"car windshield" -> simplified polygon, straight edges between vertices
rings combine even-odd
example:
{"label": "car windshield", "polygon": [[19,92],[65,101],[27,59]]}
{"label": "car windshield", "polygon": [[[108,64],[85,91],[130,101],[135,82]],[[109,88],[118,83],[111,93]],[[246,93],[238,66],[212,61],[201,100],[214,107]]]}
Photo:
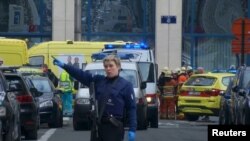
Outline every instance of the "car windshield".
{"label": "car windshield", "polygon": [[7,84],[9,88],[10,91],[15,92],[16,95],[21,95],[25,94],[24,92],[26,91],[25,86],[24,87],[23,82],[20,77],[10,76],[6,76]]}
{"label": "car windshield", "polygon": [[[120,76],[132,83],[133,87],[134,88],[138,88],[138,81],[136,80],[138,80],[137,76],[138,78],[136,71],[134,70],[121,69],[123,70],[120,72]],[[87,70],[87,72],[89,72],[94,75],[106,75],[105,71],[102,69],[99,69],[95,70]]]}
{"label": "car windshield", "polygon": [[138,65],[140,69],[140,73],[141,71],[143,81],[152,82],[154,82],[155,78],[154,75],[155,71],[154,73],[155,69],[154,71],[154,65],[153,63],[145,62],[139,62]]}
{"label": "car windshield", "polygon": [[2,88],[3,84],[2,80],[0,80],[0,81],[0,92],[3,91],[3,86]]}
{"label": "car windshield", "polygon": [[249,73],[250,75],[250,70],[246,70],[244,73],[243,84],[243,88],[247,87],[248,84],[250,80],[250,76]]}
{"label": "car windshield", "polygon": [[48,80],[44,79],[33,79],[32,82],[35,88],[40,92],[46,93],[51,92],[52,92],[52,90]]}
{"label": "car windshield", "polygon": [[190,86],[212,86],[216,80],[217,79],[213,77],[199,76],[194,76],[196,77],[191,77],[185,84],[185,85]]}

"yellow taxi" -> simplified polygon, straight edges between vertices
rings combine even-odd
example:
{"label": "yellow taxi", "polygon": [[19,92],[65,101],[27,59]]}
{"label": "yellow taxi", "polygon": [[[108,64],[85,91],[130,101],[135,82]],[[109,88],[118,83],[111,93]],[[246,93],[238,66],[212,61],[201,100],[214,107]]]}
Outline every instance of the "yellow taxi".
{"label": "yellow taxi", "polygon": [[191,121],[195,121],[199,119],[199,116],[211,115],[212,116],[218,116],[220,107],[221,94],[225,91],[230,81],[234,76],[236,74],[228,73],[206,73],[204,74],[195,74],[190,77],[183,85],[181,88],[178,99],[178,111],[185,114],[186,119]]}

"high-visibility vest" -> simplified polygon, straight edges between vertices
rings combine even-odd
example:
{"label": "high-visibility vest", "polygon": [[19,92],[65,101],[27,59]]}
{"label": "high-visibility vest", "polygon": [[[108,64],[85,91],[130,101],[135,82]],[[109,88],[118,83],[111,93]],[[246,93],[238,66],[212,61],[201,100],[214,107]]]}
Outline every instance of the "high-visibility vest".
{"label": "high-visibility vest", "polygon": [[71,79],[70,81],[70,76],[67,72],[63,71],[60,76],[59,88],[64,92],[72,92],[73,89]]}

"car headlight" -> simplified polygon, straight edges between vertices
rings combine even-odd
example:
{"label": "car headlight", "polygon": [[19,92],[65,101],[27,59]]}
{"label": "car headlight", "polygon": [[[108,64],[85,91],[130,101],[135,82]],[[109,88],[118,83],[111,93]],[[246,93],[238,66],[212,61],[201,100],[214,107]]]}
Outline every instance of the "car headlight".
{"label": "car headlight", "polygon": [[149,104],[152,100],[152,98],[151,97],[147,97],[146,99]]}
{"label": "car headlight", "polygon": [[51,101],[47,101],[39,104],[41,105],[38,107],[53,107],[53,102]]}
{"label": "car headlight", "polygon": [[81,98],[76,100],[76,104],[90,104],[90,100],[87,98]]}
{"label": "car headlight", "polygon": [[6,116],[6,107],[0,106],[0,118],[2,118]]}

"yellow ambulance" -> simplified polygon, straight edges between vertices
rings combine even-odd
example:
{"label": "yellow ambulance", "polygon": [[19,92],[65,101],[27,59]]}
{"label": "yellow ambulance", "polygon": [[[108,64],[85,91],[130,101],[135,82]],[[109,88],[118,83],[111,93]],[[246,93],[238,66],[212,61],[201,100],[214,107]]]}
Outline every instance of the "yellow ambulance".
{"label": "yellow ambulance", "polygon": [[20,66],[28,63],[28,48],[26,43],[24,40],[16,39],[4,38],[0,38],[0,59],[2,64],[0,65],[9,66]]}
{"label": "yellow ambulance", "polygon": [[87,63],[91,62],[91,55],[102,50],[107,42],[99,42],[79,41],[51,41],[47,42],[44,42],[36,45],[32,47],[28,50],[29,61],[30,65],[35,66],[40,66],[43,64],[47,64],[49,69],[59,78],[60,75],[63,70],[60,68],[53,65],[53,57],[58,59],[63,62],[67,64],[72,65],[79,68],[84,68],[86,64]]}

